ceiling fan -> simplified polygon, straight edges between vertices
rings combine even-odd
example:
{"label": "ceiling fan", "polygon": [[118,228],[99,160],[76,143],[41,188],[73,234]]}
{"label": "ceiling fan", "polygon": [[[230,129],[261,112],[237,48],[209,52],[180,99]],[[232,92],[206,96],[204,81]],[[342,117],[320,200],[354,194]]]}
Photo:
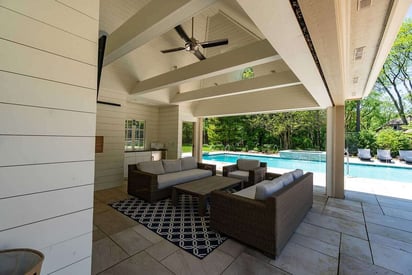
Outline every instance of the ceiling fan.
{"label": "ceiling fan", "polygon": [[185,43],[184,47],[179,47],[160,51],[163,53],[167,53],[185,50],[194,54],[199,60],[203,60],[207,58],[199,51],[199,47],[206,48],[220,46],[228,44],[228,38],[209,41],[200,42],[193,37],[194,29],[194,19],[192,16],[192,37],[190,38],[184,30],[181,25],[179,25],[174,28],[175,30],[184,41]]}

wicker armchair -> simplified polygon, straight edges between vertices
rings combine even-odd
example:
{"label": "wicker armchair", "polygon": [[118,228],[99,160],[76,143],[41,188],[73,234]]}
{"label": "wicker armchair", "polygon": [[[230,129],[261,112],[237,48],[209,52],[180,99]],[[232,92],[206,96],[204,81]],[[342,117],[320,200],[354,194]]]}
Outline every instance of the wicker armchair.
{"label": "wicker armchair", "polygon": [[[265,179],[265,174],[267,170],[267,162],[259,162],[258,160],[242,159],[238,159],[236,164],[225,166],[223,168],[223,176],[237,178],[243,180],[243,188],[245,188],[255,184]],[[254,168],[247,169],[249,165]]]}
{"label": "wicker armchair", "polygon": [[[265,200],[260,200],[252,199],[222,191],[214,191],[211,195],[211,204],[210,224],[212,229],[221,232],[242,242],[258,249],[273,257],[278,256],[285,245],[312,206],[313,200],[313,173],[306,173]],[[278,174],[267,173],[267,179],[272,179],[279,176]]]}

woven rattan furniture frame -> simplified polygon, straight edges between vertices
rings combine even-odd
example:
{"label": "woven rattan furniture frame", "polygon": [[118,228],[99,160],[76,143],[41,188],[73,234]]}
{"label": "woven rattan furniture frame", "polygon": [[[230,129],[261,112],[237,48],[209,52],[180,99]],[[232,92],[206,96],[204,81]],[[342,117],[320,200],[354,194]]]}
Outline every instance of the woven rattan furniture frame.
{"label": "woven rattan furniture frame", "polygon": [[172,197],[173,205],[178,205],[178,198],[179,194],[185,193],[199,198],[199,206],[198,211],[200,216],[204,216],[206,211],[206,203],[207,199],[212,191],[225,189],[237,186],[242,184],[242,180],[238,179],[218,176],[209,177],[173,186]]}
{"label": "woven rattan furniture frame", "polygon": [[[258,249],[273,257],[278,256],[298,226],[312,206],[313,200],[313,173],[307,173],[292,183],[278,191],[266,200],[261,201],[240,196],[220,191],[215,191],[211,193],[211,205],[210,222],[211,228]],[[271,173],[267,173],[267,178],[273,178],[281,175]]]}
{"label": "woven rattan furniture frame", "polygon": [[[128,186],[127,190],[130,195],[138,197],[152,203],[157,201],[172,196],[172,186],[162,189],[158,189],[158,179],[157,175],[141,171],[137,169],[136,164],[132,164],[128,166]],[[211,164],[197,163],[197,168],[201,169],[212,170],[212,176],[216,175],[216,166]]]}
{"label": "woven rattan furniture frame", "polygon": [[[255,184],[265,179],[265,175],[267,170],[267,163],[265,162],[260,162],[260,167],[258,167],[252,170],[249,170],[249,177],[248,181],[243,183],[244,186],[241,188],[245,188]],[[224,177],[228,177],[229,172],[233,172],[234,171],[239,170],[237,164],[235,164],[231,165],[223,166],[223,173],[222,173]]]}

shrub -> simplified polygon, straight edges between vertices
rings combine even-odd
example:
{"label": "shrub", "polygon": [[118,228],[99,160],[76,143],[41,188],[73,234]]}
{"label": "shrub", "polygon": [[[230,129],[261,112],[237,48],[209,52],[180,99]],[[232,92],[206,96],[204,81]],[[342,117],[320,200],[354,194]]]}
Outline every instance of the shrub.
{"label": "shrub", "polygon": [[411,144],[411,140],[407,135],[400,131],[398,131],[391,129],[384,129],[378,133],[376,139],[376,143],[379,149],[387,149],[391,150],[392,155],[395,157],[400,149],[407,149],[411,148],[412,142]]}

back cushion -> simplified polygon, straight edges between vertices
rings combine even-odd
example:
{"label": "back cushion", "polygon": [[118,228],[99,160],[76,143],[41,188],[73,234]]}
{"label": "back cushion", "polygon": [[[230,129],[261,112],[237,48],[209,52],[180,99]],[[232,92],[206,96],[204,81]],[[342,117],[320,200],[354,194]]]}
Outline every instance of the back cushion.
{"label": "back cushion", "polygon": [[266,180],[256,184],[256,188],[255,199],[260,200],[265,200],[277,191],[284,187],[281,177],[278,177],[271,181]]}
{"label": "back cushion", "polygon": [[197,168],[197,162],[195,158],[193,157],[184,157],[186,158],[181,158],[181,169],[184,170],[188,170]]}
{"label": "back cushion", "polygon": [[164,174],[165,172],[165,171],[163,167],[162,161],[158,160],[160,161],[153,161],[141,162],[137,164],[137,168],[141,171],[158,175],[160,174]]}
{"label": "back cushion", "polygon": [[274,179],[280,179],[278,180],[282,181],[283,185],[286,186],[293,182],[294,181],[293,172],[288,172],[277,178]]}
{"label": "back cushion", "polygon": [[299,178],[303,175],[303,170],[301,169],[297,169],[293,171],[292,170],[293,179],[295,180]]}
{"label": "back cushion", "polygon": [[179,159],[175,159],[177,160],[162,160],[164,169],[166,174],[167,173],[178,172],[182,170],[181,165],[181,160]]}
{"label": "back cushion", "polygon": [[260,162],[259,160],[245,159],[238,159],[237,161],[237,165],[239,170],[247,171],[252,170],[260,166]]}

